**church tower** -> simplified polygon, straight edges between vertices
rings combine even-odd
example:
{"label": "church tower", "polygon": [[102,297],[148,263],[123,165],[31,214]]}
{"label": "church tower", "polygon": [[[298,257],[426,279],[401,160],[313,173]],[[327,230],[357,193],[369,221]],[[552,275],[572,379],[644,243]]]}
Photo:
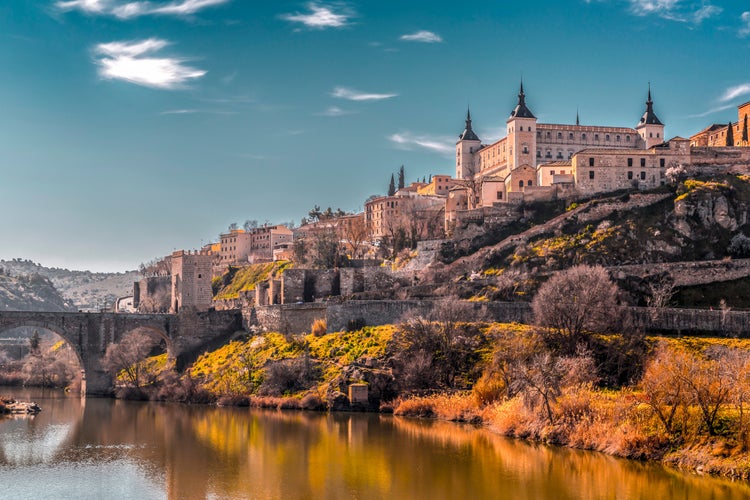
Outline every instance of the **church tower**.
{"label": "church tower", "polygon": [[509,172],[522,165],[534,166],[536,146],[536,118],[527,106],[525,102],[525,95],[523,87],[523,82],[521,82],[518,97],[518,102],[507,121],[508,170]]}
{"label": "church tower", "polygon": [[664,126],[655,114],[653,110],[653,102],[651,96],[650,85],[649,83],[648,98],[646,102],[646,110],[638,124],[635,128],[641,137],[644,143],[646,148],[651,148],[652,146],[660,144],[664,142]]}
{"label": "church tower", "polygon": [[467,113],[464,131],[460,134],[458,142],[456,144],[456,179],[469,179],[473,178],[474,174],[479,172],[474,172],[474,154],[481,148],[481,141],[472,129],[472,122],[470,112],[467,108]]}

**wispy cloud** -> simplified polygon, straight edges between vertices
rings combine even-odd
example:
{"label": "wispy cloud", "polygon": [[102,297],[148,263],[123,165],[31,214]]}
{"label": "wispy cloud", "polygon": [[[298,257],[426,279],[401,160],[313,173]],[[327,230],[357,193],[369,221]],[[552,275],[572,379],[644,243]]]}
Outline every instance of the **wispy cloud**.
{"label": "wispy cloud", "polygon": [[336,106],[332,106],[317,115],[322,116],[335,117],[349,115],[354,113],[356,111],[343,109]]}
{"label": "wispy cloud", "polygon": [[665,19],[679,22],[699,24],[710,18],[717,16],[723,12],[722,8],[709,3],[686,0],[629,0],[631,13],[640,16],[654,15]]}
{"label": "wispy cloud", "polygon": [[742,22],[742,26],[738,33],[740,37],[745,37],[750,35],[750,11],[746,11],[741,14],[740,18]]}
{"label": "wispy cloud", "polygon": [[335,87],[331,95],[335,97],[355,101],[361,101],[382,100],[392,98],[398,96],[398,94],[392,93],[387,94],[381,93],[366,93],[344,87]]}
{"label": "wispy cloud", "polygon": [[455,139],[443,136],[436,136],[420,135],[409,132],[402,132],[393,134],[387,138],[398,147],[402,149],[410,150],[415,149],[422,149],[434,152],[447,157],[452,157],[455,153]]}
{"label": "wispy cloud", "polygon": [[750,83],[745,83],[739,85],[728,88],[722,95],[719,100],[722,102],[726,102],[734,99],[738,97],[743,95],[750,94]]}
{"label": "wispy cloud", "polygon": [[79,10],[89,14],[114,16],[121,19],[129,19],[149,15],[171,15],[181,17],[193,15],[202,9],[227,3],[232,0],[175,0],[166,2],[142,1],[90,0],[65,0],[56,2],[55,6],[64,11]]}
{"label": "wispy cloud", "polygon": [[163,50],[170,43],[164,40],[151,38],[142,41],[122,42],[114,42],[96,45],[95,52],[98,57],[99,75],[105,79],[117,79],[147,87],[162,89],[173,89],[182,88],[186,82],[205,76],[206,71],[198,69],[185,65],[183,59],[168,57],[151,57],[153,53]]}
{"label": "wispy cloud", "polygon": [[736,106],[732,104],[728,105],[724,105],[715,107],[708,110],[704,112],[696,114],[688,115],[688,118],[695,118],[708,116],[712,114],[732,108],[735,108]]}
{"label": "wispy cloud", "polygon": [[304,13],[299,12],[293,13],[282,14],[280,18],[293,23],[299,23],[310,29],[342,28],[349,25],[351,18],[355,16],[354,11],[344,4],[339,3],[331,4],[327,4],[316,2],[311,2],[307,4],[308,12]]}
{"label": "wispy cloud", "polygon": [[160,112],[159,115],[167,116],[168,115],[177,115],[200,114],[223,115],[234,115],[239,113],[237,111],[221,110],[199,109],[195,109],[190,108],[186,109],[180,109],[168,110]]}
{"label": "wispy cloud", "polygon": [[442,37],[435,33],[426,30],[422,30],[411,34],[405,34],[400,37],[400,40],[405,41],[409,41],[427,43],[439,43],[443,41]]}

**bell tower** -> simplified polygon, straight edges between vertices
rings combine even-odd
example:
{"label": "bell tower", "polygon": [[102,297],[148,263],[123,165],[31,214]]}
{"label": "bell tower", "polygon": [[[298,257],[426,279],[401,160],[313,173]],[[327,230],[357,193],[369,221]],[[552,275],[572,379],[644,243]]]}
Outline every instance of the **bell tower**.
{"label": "bell tower", "polygon": [[647,149],[664,142],[664,126],[654,112],[653,108],[653,104],[649,82],[648,95],[646,103],[646,110],[638,124],[635,128],[644,142]]}
{"label": "bell tower", "polygon": [[508,170],[509,172],[522,165],[527,165],[534,166],[536,146],[536,130],[537,120],[526,104],[523,82],[521,82],[517,105],[513,110],[507,122]]}
{"label": "bell tower", "polygon": [[459,135],[459,139],[456,145],[456,179],[472,179],[477,172],[474,171],[474,154],[481,148],[481,141],[472,129],[472,121],[469,108],[467,114],[465,122],[465,130]]}

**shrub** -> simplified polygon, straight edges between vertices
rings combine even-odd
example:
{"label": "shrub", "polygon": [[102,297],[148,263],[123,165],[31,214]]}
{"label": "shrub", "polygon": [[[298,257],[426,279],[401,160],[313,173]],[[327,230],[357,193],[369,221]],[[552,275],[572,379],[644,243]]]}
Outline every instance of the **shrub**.
{"label": "shrub", "polygon": [[313,322],[311,329],[311,334],[317,337],[327,334],[327,324],[325,319],[318,319]]}
{"label": "shrub", "polygon": [[300,400],[299,404],[300,408],[306,410],[319,411],[323,411],[327,408],[324,402],[317,394],[309,393]]}
{"label": "shrub", "polygon": [[265,371],[265,376],[263,381],[259,388],[259,394],[266,395],[279,395],[290,394],[308,389],[318,379],[320,370],[314,361],[307,356],[302,357],[286,359],[270,362]]}

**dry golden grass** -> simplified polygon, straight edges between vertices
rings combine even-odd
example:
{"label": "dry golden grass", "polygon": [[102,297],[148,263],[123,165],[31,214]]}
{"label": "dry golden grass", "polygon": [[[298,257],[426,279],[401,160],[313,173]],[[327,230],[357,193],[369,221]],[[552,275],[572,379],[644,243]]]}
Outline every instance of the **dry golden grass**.
{"label": "dry golden grass", "polygon": [[313,322],[311,329],[311,334],[317,337],[324,336],[327,332],[327,324],[325,319],[318,319]]}
{"label": "dry golden grass", "polygon": [[393,402],[394,414],[399,416],[428,417],[451,421],[460,422],[480,423],[482,421],[479,409],[474,398],[471,393],[457,393],[455,394],[441,394],[426,396],[402,397]]}

